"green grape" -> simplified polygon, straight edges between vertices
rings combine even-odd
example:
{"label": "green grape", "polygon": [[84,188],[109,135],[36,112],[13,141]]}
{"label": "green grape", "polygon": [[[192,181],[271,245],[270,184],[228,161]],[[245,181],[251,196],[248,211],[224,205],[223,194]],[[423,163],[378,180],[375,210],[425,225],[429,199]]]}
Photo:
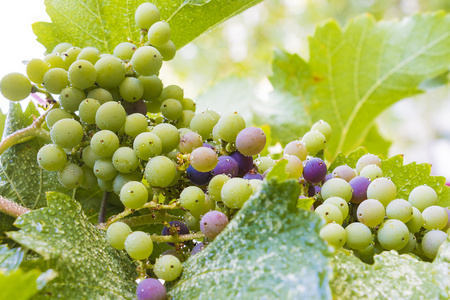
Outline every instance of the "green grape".
{"label": "green grape", "polygon": [[68,70],[71,64],[73,64],[76,60],[79,54],[82,50],[81,48],[77,47],[70,47],[70,48],[66,50],[64,54],[63,53],[64,67],[62,67],[66,70]]}
{"label": "green grape", "polygon": [[150,101],[159,98],[163,89],[163,84],[159,77],[155,75],[151,75],[153,76],[139,76],[138,79],[139,80],[143,83],[144,92],[142,98],[145,100]]}
{"label": "green grape", "polygon": [[94,167],[95,161],[99,159],[100,157],[99,155],[95,154],[91,147],[91,145],[88,145],[82,152],[82,159],[85,164],[90,168],[92,169]]}
{"label": "green grape", "polygon": [[375,164],[371,164],[366,166],[359,172],[360,176],[366,177],[370,179],[372,181],[376,180],[375,179],[383,177],[383,172],[380,167]]}
{"label": "green grape", "polygon": [[70,112],[74,113],[74,112],[78,111],[80,103],[86,98],[86,97],[85,93],[81,90],[77,88],[73,87],[67,87],[62,90],[59,97],[60,103],[62,108],[67,111]]}
{"label": "green grape", "polygon": [[322,198],[325,200],[331,197],[340,197],[347,201],[348,202],[351,200],[353,192],[351,187],[349,183],[343,179],[339,178],[332,178],[325,182],[322,187],[321,192]]}
{"label": "green grape", "polygon": [[230,180],[226,181],[222,187],[221,192],[221,198],[224,204],[228,207],[233,209],[237,209],[241,208],[244,204],[250,197],[253,191],[249,181],[241,178],[231,178]]}
{"label": "green grape", "polygon": [[[210,115],[213,117],[215,123],[217,123],[221,117],[221,114],[218,112],[209,108],[203,112]],[[194,112],[195,110],[195,102],[194,104]],[[186,99],[185,97],[183,100]]]}
{"label": "green grape", "polygon": [[54,124],[58,121],[62,119],[72,119],[72,115],[63,109],[59,108],[54,108],[50,110],[45,117],[46,122],[48,127],[51,129]]}
{"label": "green grape", "polygon": [[320,237],[324,240],[330,245],[337,249],[342,248],[346,242],[347,238],[347,233],[346,231],[341,225],[333,223],[327,223],[320,231]]}
{"label": "green grape", "polygon": [[6,98],[11,101],[19,101],[24,99],[28,97],[31,93],[32,85],[29,79],[25,75],[18,73],[9,73],[2,78],[0,82],[0,91],[2,95]]}
{"label": "green grape", "polygon": [[321,216],[326,222],[327,223],[332,223],[334,222],[340,225],[342,225],[343,221],[343,216],[341,212],[335,205],[329,204],[323,204],[318,206],[315,210],[315,212]]}
{"label": "green grape", "polygon": [[190,123],[189,126],[192,131],[196,132],[201,135],[204,140],[210,139],[212,136],[212,132],[214,127],[217,123],[214,119],[214,118],[211,114],[204,112],[197,114],[192,118]]}
{"label": "green grape", "polygon": [[108,90],[112,96],[113,97],[113,101],[120,102],[122,101],[118,88],[117,87],[115,88],[109,88]]}
{"label": "green grape", "polygon": [[270,157],[268,156],[261,156],[263,157],[259,157],[255,160],[255,164],[257,167],[260,174],[261,172],[261,174],[265,172],[274,166],[276,162]]}
{"label": "green grape", "polygon": [[125,248],[125,241],[128,236],[132,231],[130,227],[126,224],[122,222],[118,221],[110,225],[107,230],[106,234],[107,240],[112,247],[116,249],[121,250]]}
{"label": "green grape", "polygon": [[53,143],[63,148],[72,148],[80,144],[82,140],[84,135],[83,128],[80,123],[75,120],[71,119],[61,119],[55,123],[52,127],[50,131],[50,135]]}
{"label": "green grape", "polygon": [[357,217],[360,222],[370,227],[374,227],[382,223],[384,219],[385,215],[385,209],[382,203],[377,200],[373,199],[368,199],[363,201],[362,201],[358,207],[357,212]]}
{"label": "green grape", "polygon": [[103,104],[110,101],[114,101],[112,94],[108,91],[102,88],[98,88],[91,90],[88,94],[86,98],[91,98],[96,100],[99,101],[100,104]]}
{"label": "green grape", "polygon": [[86,165],[84,165],[80,168],[82,168],[84,176],[83,182],[79,185],[83,188],[87,190],[92,190],[98,187],[97,177],[95,175],[92,169],[93,168],[90,168]]}
{"label": "green grape", "polygon": [[394,219],[389,219],[382,224],[378,230],[377,235],[378,240],[382,247],[388,250],[399,250],[406,246],[408,242],[409,236],[409,231],[406,225],[402,222],[398,220]]}
{"label": "green grape", "polygon": [[408,253],[412,252],[415,248],[417,244],[417,240],[414,234],[410,232],[409,235],[408,242],[403,248],[398,251],[400,255],[401,254]]}
{"label": "green grape", "polygon": [[178,100],[174,99],[167,99],[162,102],[161,107],[160,109],[163,116],[167,119],[171,120],[175,120],[179,118],[182,114],[182,106],[180,102]]}
{"label": "green grape", "polygon": [[155,46],[155,47],[161,54],[163,61],[168,61],[172,60],[175,56],[176,54],[176,50],[177,50],[175,45],[170,39],[168,42],[163,45],[159,46]]}
{"label": "green grape", "polygon": [[74,47],[69,43],[63,42],[58,44],[53,48],[52,53],[56,54],[65,52],[66,51],[71,47]]}
{"label": "green grape", "polygon": [[126,70],[121,61],[121,60],[112,55],[108,55],[102,57],[96,62],[94,66],[97,72],[97,77],[96,81],[101,87],[108,88],[116,88],[125,77]]}
{"label": "green grape", "polygon": [[[134,181],[141,181],[142,177],[139,171],[137,170],[130,173],[119,173],[115,178],[113,181],[113,185],[114,193],[118,194],[119,195],[122,188],[127,182]],[[153,192],[151,196],[153,197]]]}
{"label": "green grape", "polygon": [[424,235],[422,239],[421,246],[422,250],[427,257],[431,259],[433,259],[436,257],[440,247],[447,239],[448,237],[447,233],[444,232],[439,230],[431,230]]}
{"label": "green grape", "polygon": [[394,183],[388,178],[378,178],[370,183],[367,189],[367,197],[373,199],[377,199],[386,207],[390,202],[396,198],[397,194],[397,189]]}
{"label": "green grape", "polygon": [[67,156],[64,150],[60,147],[54,144],[47,144],[40,149],[37,154],[37,159],[39,166],[45,170],[50,171],[57,171],[62,169],[66,165],[67,161]]}
{"label": "green grape", "polygon": [[302,142],[306,145],[306,149],[308,150],[308,154],[313,156],[315,155],[320,151],[325,149],[327,140],[326,139],[325,135],[324,135],[320,132],[316,130],[312,131],[310,131],[304,134],[302,138]]}
{"label": "green grape", "polygon": [[357,161],[356,168],[357,173],[360,174],[361,170],[365,167],[369,165],[374,164],[381,168],[381,159],[377,156],[373,154],[365,154]]}
{"label": "green grape", "polygon": [[109,192],[113,192],[114,190],[113,186],[113,182],[112,180],[106,181],[107,180],[102,180],[98,178],[97,181],[99,187],[103,190]]}
{"label": "green grape", "polygon": [[395,199],[388,204],[386,208],[386,214],[389,219],[395,219],[399,220],[404,223],[407,223],[413,216],[413,207],[408,201],[401,199]]}
{"label": "green grape", "polygon": [[121,59],[122,60],[130,60],[134,52],[136,51],[137,47],[137,46],[132,43],[128,42],[123,42],[119,44],[114,48],[113,55]]}
{"label": "green grape", "polygon": [[285,156],[288,155],[294,155],[298,157],[302,161],[306,160],[307,155],[308,151],[307,152],[306,146],[304,142],[300,140],[296,140],[288,143],[285,147],[283,153]]}
{"label": "green grape", "polygon": [[80,120],[85,123],[88,124],[95,124],[95,117],[97,110],[101,107],[100,103],[96,100],[91,98],[87,98],[81,102],[78,109],[79,113]]}
{"label": "green grape", "polygon": [[125,241],[125,249],[128,255],[133,259],[137,260],[141,260],[145,259],[149,257],[153,251],[153,243],[150,236],[146,233],[141,231],[136,231],[130,234],[129,234]]}
{"label": "green grape", "polygon": [[183,110],[180,117],[177,120],[176,126],[178,129],[185,128],[189,127],[192,120],[195,115],[195,114],[193,111],[189,110]]}
{"label": "green grape", "polygon": [[184,96],[184,92],[182,88],[180,86],[176,85],[168,85],[170,86],[166,86],[162,91],[160,96],[162,101],[168,99],[175,99],[179,101],[181,101],[182,100]]}
{"label": "green grape", "polygon": [[326,122],[322,120],[319,121],[313,124],[312,128],[311,126],[311,131],[318,131],[324,135],[326,140],[328,141],[331,138],[332,130],[331,126]]}
{"label": "green grape", "polygon": [[111,159],[105,158],[107,159],[100,159],[95,162],[93,170],[96,177],[102,180],[107,181],[111,181],[115,178],[118,173],[116,169],[115,169]]}
{"label": "green grape", "polygon": [[171,31],[170,27],[168,23],[164,21],[158,21],[151,25],[151,26],[148,31],[148,42],[154,46],[161,46],[169,42],[171,35]]}
{"label": "green grape", "polygon": [[[158,99],[148,100],[144,101],[146,105],[147,109],[147,112],[150,113],[155,114],[160,113],[161,105],[162,103],[159,98]],[[163,122],[163,118],[162,116],[159,116],[155,117],[155,123],[158,124],[162,123]]]}
{"label": "green grape", "polygon": [[355,222],[348,225],[345,229],[347,234],[347,238],[346,245],[350,248],[356,250],[362,250],[366,248],[371,244],[372,240],[372,233],[368,226],[358,222]]}
{"label": "green grape", "polygon": [[162,146],[162,153],[167,153],[175,149],[178,145],[180,138],[179,133],[176,127],[170,124],[164,123],[163,124],[159,124],[154,127],[151,132],[152,133],[156,135],[160,138]]}
{"label": "green grape", "polygon": [[26,73],[28,78],[33,82],[38,84],[42,84],[45,73],[50,69],[50,67],[48,63],[40,59],[32,59],[27,63],[26,68]]}
{"label": "green grape", "polygon": [[180,260],[176,257],[172,255],[164,255],[157,259],[153,267],[153,271],[158,278],[167,281],[172,281],[178,278],[182,271],[182,266]]}
{"label": "green grape", "polygon": [[79,187],[82,183],[84,179],[84,173],[82,169],[82,168],[75,164],[71,163],[67,163],[58,173],[58,179],[59,181],[65,188],[72,189]]}
{"label": "green grape", "polygon": [[287,160],[288,162],[286,166],[285,171],[288,175],[288,178],[297,179],[301,177],[303,172],[303,165],[301,160],[296,156],[292,155],[290,155],[283,157],[282,160]]}
{"label": "green grape", "polygon": [[78,88],[82,90],[93,86],[96,80],[97,76],[97,72],[94,66],[91,62],[84,60],[77,60],[71,64],[68,70],[69,81],[73,86]]}
{"label": "green grape", "polygon": [[102,130],[96,133],[95,133],[91,140],[91,147],[93,152],[97,155],[101,157],[112,157],[114,153],[119,147],[119,139],[115,133],[109,130]]}
{"label": "green grape", "polygon": [[62,90],[70,84],[67,71],[61,68],[53,68],[46,72],[43,78],[43,85],[47,91],[53,94],[60,94]]}
{"label": "green grape", "polygon": [[409,196],[408,201],[421,212],[426,208],[428,207],[436,204],[438,200],[438,197],[436,191],[432,188],[426,185],[422,185],[417,187],[412,190]]}
{"label": "green grape", "polygon": [[147,118],[143,115],[139,113],[133,113],[135,114],[128,115],[126,118],[124,125],[124,133],[132,137],[136,137],[140,134],[144,132],[146,132],[148,126],[148,122]]}
{"label": "green grape", "polygon": [[101,105],[98,109],[95,116],[95,122],[98,127],[103,130],[109,130],[115,132],[122,128],[125,122],[126,116],[126,112],[123,106],[117,102],[113,101],[111,102],[107,102]]}
{"label": "green grape", "polygon": [[148,76],[154,75],[158,73],[162,65],[162,57],[159,51],[155,48],[151,46],[144,46],[137,49],[134,53],[131,59],[131,64],[136,72],[141,75]]}
{"label": "green grape", "polygon": [[127,77],[120,83],[119,88],[119,92],[122,98],[126,101],[131,102],[135,102],[139,100],[140,100],[143,95],[144,91],[144,88],[142,82],[136,78],[132,77]]}
{"label": "green grape", "polygon": [[230,179],[227,175],[223,174],[221,174],[213,177],[210,181],[208,185],[208,192],[212,199],[213,200],[217,202],[221,202],[222,200],[221,195],[221,191],[224,184]]}
{"label": "green grape", "polygon": [[428,207],[424,209],[422,213],[423,221],[423,227],[428,230],[432,230],[437,229],[439,230],[444,228],[447,224],[448,220],[448,215],[445,209],[444,208],[439,206],[434,205]]}
{"label": "green grape", "polygon": [[190,159],[190,163],[195,170],[202,172],[208,172],[213,170],[216,166],[218,162],[218,158],[217,153],[213,150],[207,147],[200,147],[195,149],[191,152]]}
{"label": "green grape", "polygon": [[95,65],[95,64],[100,58],[100,52],[97,48],[93,47],[86,47],[81,50],[77,57],[77,60],[84,60],[88,61],[92,64]]}
{"label": "green grape", "polygon": [[178,128],[179,133],[181,137],[187,133],[192,132],[194,132],[188,128]]}
{"label": "green grape", "polygon": [[65,66],[63,58],[58,54],[56,53],[52,53],[47,55],[46,55],[43,60],[48,64],[50,69],[59,68],[64,68]]}
{"label": "green grape", "polygon": [[161,154],[162,150],[162,144],[160,138],[156,135],[152,133],[148,132],[143,132],[138,135],[135,139],[133,143],[133,148],[138,158],[144,160],[148,160],[152,157]]}
{"label": "green grape", "polygon": [[221,139],[227,142],[235,142],[237,136],[240,131],[246,127],[244,119],[236,112],[230,112],[232,113],[227,113],[223,115],[215,126],[217,126],[217,132]]}
{"label": "green grape", "polygon": [[116,169],[117,170],[122,173],[130,173],[137,169],[139,165],[139,160],[135,153],[133,149],[128,147],[120,147],[115,151],[113,156],[112,159],[113,164]]}
{"label": "green grape", "polygon": [[190,229],[193,231],[200,231],[200,220],[194,217],[190,212],[186,212],[184,216],[183,215],[183,220],[184,222],[188,227]]}
{"label": "green grape", "polygon": [[203,211],[202,207],[205,206],[205,195],[203,191],[199,188],[195,186],[189,186],[182,190],[179,198],[181,206],[182,206],[191,212],[192,215],[196,217],[200,215],[196,212]]}
{"label": "green grape", "polygon": [[249,182],[251,184],[253,193],[254,194],[261,190],[263,182],[262,180],[258,179],[250,179]]}
{"label": "green grape", "polygon": [[373,259],[375,252],[375,248],[373,244],[371,243],[369,246],[363,249],[358,251],[358,255],[361,260],[366,263],[372,264],[373,263]]}
{"label": "green grape", "polygon": [[183,153],[191,153],[195,148],[202,147],[203,143],[202,137],[197,133],[195,132],[188,132],[182,136],[178,145],[178,149]]}
{"label": "green grape", "polygon": [[146,166],[144,174],[146,179],[150,185],[157,187],[166,187],[170,185],[176,176],[177,170],[175,165],[173,161],[168,158],[164,156],[156,156],[149,160]]}
{"label": "green grape", "polygon": [[[193,112],[195,112],[196,108],[196,104],[192,99],[188,98],[184,98],[181,100],[179,100],[182,105],[184,111],[185,110],[189,110]],[[207,109],[206,113],[208,111]],[[220,118],[220,115],[219,116]],[[213,117],[214,119],[214,116]]]}
{"label": "green grape", "polygon": [[160,14],[159,10],[154,4],[145,2],[137,7],[135,14],[135,18],[136,24],[140,29],[144,29],[148,30],[151,26],[151,25],[160,20]]}
{"label": "green grape", "polygon": [[142,182],[136,181],[130,181],[125,183],[121,189],[119,196],[120,200],[124,205],[125,207],[133,209],[137,209],[142,207],[148,200],[148,190]]}
{"label": "green grape", "polygon": [[422,213],[415,207],[413,207],[413,215],[411,219],[406,223],[406,225],[411,233],[414,233],[419,232],[423,225],[423,220]]}
{"label": "green grape", "polygon": [[330,197],[324,201],[324,204],[331,204],[336,206],[341,212],[344,219],[348,216],[349,211],[349,207],[348,204],[343,198],[339,197]]}

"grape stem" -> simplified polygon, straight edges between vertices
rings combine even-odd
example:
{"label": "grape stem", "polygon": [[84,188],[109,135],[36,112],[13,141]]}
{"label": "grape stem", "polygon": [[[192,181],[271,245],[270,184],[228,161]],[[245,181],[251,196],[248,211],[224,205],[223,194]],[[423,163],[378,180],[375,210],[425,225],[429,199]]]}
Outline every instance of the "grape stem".
{"label": "grape stem", "polygon": [[153,242],[163,243],[164,242],[179,243],[195,239],[201,239],[205,237],[203,233],[199,232],[195,233],[189,234],[174,236],[169,235],[163,236],[155,235],[151,235],[151,238]]}
{"label": "grape stem", "polygon": [[20,143],[25,142],[34,137],[39,137],[47,141],[51,141],[49,132],[41,127],[45,120],[45,117],[50,110],[55,107],[60,105],[56,103],[50,106],[49,109],[33,121],[31,125],[27,127],[17,131],[7,136],[0,144],[0,155],[2,155],[6,150],[15,145]]}
{"label": "grape stem", "polygon": [[123,220],[122,221],[131,227],[144,225],[151,224],[155,224],[173,221],[182,219],[182,217],[175,216],[167,214],[165,211],[158,211],[160,212],[135,217],[131,217]]}
{"label": "grape stem", "polygon": [[31,210],[0,196],[0,212],[1,212],[12,217],[16,218],[23,214],[31,211]]}

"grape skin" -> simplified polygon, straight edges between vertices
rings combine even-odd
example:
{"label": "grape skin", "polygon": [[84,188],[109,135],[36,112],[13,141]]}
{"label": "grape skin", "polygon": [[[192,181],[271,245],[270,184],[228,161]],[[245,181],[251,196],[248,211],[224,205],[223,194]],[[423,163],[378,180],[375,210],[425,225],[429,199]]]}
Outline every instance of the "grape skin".
{"label": "grape skin", "polygon": [[236,138],[236,147],[239,152],[247,156],[251,156],[259,154],[264,148],[266,144],[266,137],[264,132],[261,128],[255,127],[247,127],[239,132]]}
{"label": "grape skin", "polygon": [[153,270],[156,276],[161,279],[168,281],[172,281],[179,277],[182,271],[181,263],[178,258],[172,255],[164,255],[157,259],[154,265]]}
{"label": "grape skin", "polygon": [[142,260],[148,258],[153,251],[153,243],[150,237],[147,233],[140,231],[136,231],[130,234],[129,234],[124,243],[127,254],[133,259],[138,260]]}
{"label": "grape skin", "polygon": [[203,216],[200,222],[200,225],[201,231],[208,239],[212,240],[225,228],[228,223],[228,219],[226,215],[223,213],[219,211],[210,211]]}
{"label": "grape skin", "polygon": [[10,73],[3,77],[0,82],[0,91],[4,97],[11,101],[18,101],[22,100],[26,98],[30,95],[32,86],[30,81],[27,77],[22,74],[18,73]]}
{"label": "grape skin", "polygon": [[125,241],[129,234],[132,232],[130,227],[126,224],[122,222],[115,222],[108,227],[106,234],[107,239],[110,245],[116,249],[121,250],[125,248]]}
{"label": "grape skin", "polygon": [[62,169],[66,165],[67,161],[67,156],[64,150],[60,147],[53,144],[49,144],[44,146],[38,151],[37,158],[38,163],[40,167],[48,171],[58,171]]}
{"label": "grape skin", "polygon": [[215,151],[209,148],[205,147],[200,147],[193,150],[190,156],[190,163],[195,170],[202,172],[208,172],[213,170],[216,166],[218,162],[218,157]]}

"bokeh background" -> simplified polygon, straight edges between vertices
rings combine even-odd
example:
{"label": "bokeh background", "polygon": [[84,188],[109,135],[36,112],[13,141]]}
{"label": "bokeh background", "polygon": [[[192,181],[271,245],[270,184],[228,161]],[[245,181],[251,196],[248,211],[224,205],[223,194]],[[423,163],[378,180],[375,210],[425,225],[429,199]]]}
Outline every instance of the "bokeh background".
{"label": "bokeh background", "polygon": [[[274,49],[279,48],[299,55],[308,60],[309,55],[307,39],[314,31],[315,26],[330,18],[336,19],[344,26],[348,20],[359,14],[370,13],[377,19],[398,19],[415,13],[439,10],[450,11],[450,0],[266,0],[204,34],[180,50],[174,60],[165,64],[161,74],[164,84],[177,84],[183,87],[187,97],[203,100],[200,109],[205,109],[209,101],[224,101],[214,97],[214,91],[219,94],[221,84],[226,81],[228,86],[232,86],[236,97],[256,97],[261,100],[263,106],[273,88],[267,78],[271,73],[271,63]],[[432,173],[450,178],[450,84],[427,89],[422,95],[403,100],[392,106],[376,119],[383,136],[393,142],[388,155],[403,154],[406,163],[414,161],[432,163]],[[42,58],[45,48],[36,41],[30,25],[38,21],[50,21],[45,11],[44,0],[17,0],[15,1],[0,1],[0,77],[10,72],[25,72],[25,67],[22,61],[37,57]],[[0,108],[5,114],[8,108],[8,101],[0,96]],[[240,113],[245,114],[245,107],[241,107]],[[205,101],[206,94],[210,98]]]}

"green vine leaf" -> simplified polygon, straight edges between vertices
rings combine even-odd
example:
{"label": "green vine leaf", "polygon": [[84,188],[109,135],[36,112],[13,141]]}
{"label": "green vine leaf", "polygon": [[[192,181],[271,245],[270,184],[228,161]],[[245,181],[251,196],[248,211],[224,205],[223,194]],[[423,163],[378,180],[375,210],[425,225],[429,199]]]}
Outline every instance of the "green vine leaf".
{"label": "green vine leaf", "polygon": [[4,244],[0,246],[0,270],[5,271],[10,271],[18,269],[24,257],[24,253],[21,248],[17,248],[9,249],[8,246]]}
{"label": "green vine leaf", "polygon": [[15,224],[21,231],[9,232],[8,236],[17,242],[41,255],[47,262],[46,267],[51,268],[58,272],[59,276],[47,284],[44,289],[39,292],[35,299],[43,299],[51,294],[53,298],[72,299],[134,299],[135,281],[137,277],[136,266],[123,251],[118,251],[112,248],[107,242],[104,233],[93,226],[88,220],[81,208],[80,204],[66,195],[53,192],[47,193],[48,207],[25,214],[18,218]]}
{"label": "green vine leaf", "polygon": [[21,300],[34,299],[35,294],[38,292],[37,285],[37,281],[41,273],[37,270],[33,270],[25,272],[20,269],[10,272],[4,273],[0,272],[0,299],[8,299]]}
{"label": "green vine leaf", "polygon": [[[140,30],[135,24],[134,16],[136,8],[142,3],[147,2],[143,0],[133,0],[129,1],[111,0],[100,1],[86,0],[75,1],[65,0],[45,0],[46,9],[53,23],[41,22],[33,23],[33,30],[39,42],[44,45],[49,53],[58,43],[69,42],[75,46],[82,47],[90,46],[98,48],[102,52],[111,53],[116,45],[126,41],[127,37],[136,42],[140,41]],[[172,32],[172,40],[179,49],[201,34],[229,18],[262,1],[263,0],[243,0],[239,1],[217,0],[188,0],[184,1],[174,0],[153,0],[152,2],[160,9],[161,19],[169,22]]]}
{"label": "green vine leaf", "polygon": [[[450,15],[442,13],[418,14],[400,21],[388,21],[376,22],[371,15],[364,15],[354,19],[344,28],[340,27],[337,22],[333,20],[318,28],[313,36],[309,39],[310,53],[309,64],[298,56],[276,51],[273,66],[273,75],[270,79],[275,89],[290,93],[297,99],[296,104],[285,106],[285,111],[289,115],[294,111],[303,111],[308,116],[303,122],[309,125],[323,118],[333,127],[333,136],[328,143],[327,159],[332,160],[341,152],[346,154],[354,150],[364,142],[372,129],[374,119],[385,109],[392,104],[404,98],[420,93],[419,85],[426,79],[431,79],[447,71],[450,63]],[[305,132],[300,132],[291,136],[291,140]],[[385,152],[384,148],[378,154]]]}
{"label": "green vine leaf", "polygon": [[274,174],[273,178],[265,182],[261,191],[250,199],[231,221],[223,232],[204,250],[184,262],[184,271],[181,278],[168,293],[174,299],[231,299],[235,298],[246,299],[324,299],[331,298],[328,279],[328,249],[318,235],[322,222],[316,214],[296,207],[300,189],[299,184],[292,180],[279,182]]}

